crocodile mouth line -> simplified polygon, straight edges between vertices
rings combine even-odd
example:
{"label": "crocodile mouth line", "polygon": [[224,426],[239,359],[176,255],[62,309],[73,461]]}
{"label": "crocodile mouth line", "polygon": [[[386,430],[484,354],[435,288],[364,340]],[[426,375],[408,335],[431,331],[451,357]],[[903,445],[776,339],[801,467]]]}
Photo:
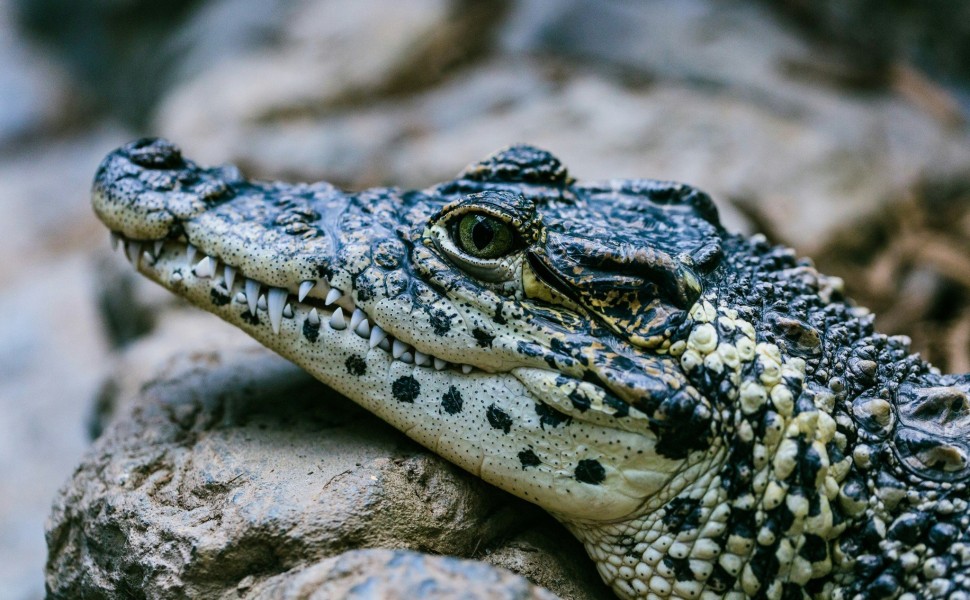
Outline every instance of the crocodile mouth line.
{"label": "crocodile mouth line", "polygon": [[[206,279],[211,280],[213,292],[234,303],[247,306],[248,314],[258,318],[262,312],[268,319],[274,334],[279,334],[283,319],[294,319],[298,313],[294,308],[302,305],[306,313],[306,322],[311,328],[328,327],[335,331],[349,331],[368,341],[369,347],[387,352],[393,360],[435,370],[460,369],[464,375],[476,369],[469,364],[457,364],[419,350],[415,346],[389,335],[385,329],[356,305],[350,295],[330,286],[326,279],[303,281],[296,292],[284,288],[274,287],[248,277],[236,268],[215,257],[199,252],[196,246],[188,242],[169,238],[156,240],[132,240],[112,230],[110,237],[112,249],[122,247],[124,255],[137,270],[143,265],[154,266],[164,253],[172,253],[172,261],[183,256],[184,266],[199,282]],[[171,273],[172,283],[178,283],[186,277],[180,268]]]}

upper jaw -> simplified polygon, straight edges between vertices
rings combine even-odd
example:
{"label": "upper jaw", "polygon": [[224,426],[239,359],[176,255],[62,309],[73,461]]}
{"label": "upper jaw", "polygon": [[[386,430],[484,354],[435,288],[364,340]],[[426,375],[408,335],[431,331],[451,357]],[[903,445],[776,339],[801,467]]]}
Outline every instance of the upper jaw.
{"label": "upper jaw", "polygon": [[[316,336],[315,329],[325,328],[365,338],[369,346],[386,352],[395,360],[435,370],[454,368],[469,372],[470,353],[451,353],[446,345],[418,344],[406,327],[418,319],[400,319],[401,304],[359,290],[374,272],[354,262],[362,246],[348,248],[363,239],[339,219],[348,211],[348,197],[326,183],[293,186],[245,181],[233,167],[204,169],[185,159],[175,146],[163,140],[137,140],[108,155],[98,170],[93,186],[92,202],[99,217],[112,232],[112,240],[141,271],[164,286],[237,325],[279,351],[292,342],[286,339],[288,323],[301,322],[296,335]],[[382,242],[366,252],[390,266],[393,258],[391,224],[386,218],[367,225]]]}
{"label": "upper jaw", "polygon": [[[399,234],[403,210],[399,196],[388,190],[370,190],[349,196],[327,184],[293,185],[245,181],[233,167],[204,169],[183,158],[175,146],[162,140],[138,140],[119,149],[105,158],[94,181],[93,202],[96,212],[117,237],[125,241],[126,253],[146,274],[181,295],[197,294],[192,301],[241,327],[279,351],[292,342],[277,336],[288,319],[302,319],[297,335],[321,326],[353,331],[397,359],[440,370],[454,364],[466,372],[474,366],[490,372],[511,372],[517,368],[548,369],[579,380],[587,377],[586,368],[595,370],[601,385],[629,402],[649,392],[654,383],[648,377],[612,376],[612,360],[601,363],[593,349],[608,345],[602,352],[630,354],[645,375],[657,360],[589,328],[579,315],[567,328],[572,332],[563,339],[563,323],[546,322],[543,313],[529,303],[485,293],[430,249],[412,239],[410,249]],[[425,220],[447,200],[443,197],[425,196]],[[421,215],[409,214],[405,220],[422,227]],[[432,289],[435,272],[448,278]],[[554,311],[548,315],[566,316],[570,311]],[[518,324],[513,328],[500,325],[511,320]],[[554,352],[550,343],[558,337],[560,342]],[[461,296],[454,303],[448,294]]]}

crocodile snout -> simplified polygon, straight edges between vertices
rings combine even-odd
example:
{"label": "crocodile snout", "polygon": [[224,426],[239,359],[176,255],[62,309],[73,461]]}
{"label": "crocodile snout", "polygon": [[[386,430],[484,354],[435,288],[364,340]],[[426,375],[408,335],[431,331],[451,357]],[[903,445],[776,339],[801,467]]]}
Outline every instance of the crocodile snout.
{"label": "crocodile snout", "polygon": [[93,184],[92,203],[95,211],[104,223],[113,231],[133,240],[156,240],[169,236],[179,224],[200,214],[218,203],[231,197],[231,183],[240,179],[238,171],[233,168],[202,169],[192,162],[184,159],[178,147],[164,139],[145,138],[128,144],[109,154],[100,165]]}

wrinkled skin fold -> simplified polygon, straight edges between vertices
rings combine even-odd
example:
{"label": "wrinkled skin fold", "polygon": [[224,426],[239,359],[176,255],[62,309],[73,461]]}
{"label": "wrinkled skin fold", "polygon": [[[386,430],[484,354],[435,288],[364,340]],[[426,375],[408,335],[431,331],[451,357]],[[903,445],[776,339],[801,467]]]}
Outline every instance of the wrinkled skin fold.
{"label": "wrinkled skin fold", "polygon": [[97,172],[92,193],[94,209],[141,273],[246,332],[439,454],[486,480],[551,512],[584,543],[603,578],[621,598],[892,598],[956,598],[969,592],[970,375],[943,375],[909,351],[909,340],[874,333],[870,314],[843,299],[839,280],[823,276],[789,250],[725,232],[709,196],[684,184],[647,180],[577,183],[552,154],[529,146],[512,146],[466,168],[456,179],[418,192],[379,187],[351,194],[325,183],[293,184],[245,180],[234,167],[200,168],[167,141],[146,138],[110,153]]}

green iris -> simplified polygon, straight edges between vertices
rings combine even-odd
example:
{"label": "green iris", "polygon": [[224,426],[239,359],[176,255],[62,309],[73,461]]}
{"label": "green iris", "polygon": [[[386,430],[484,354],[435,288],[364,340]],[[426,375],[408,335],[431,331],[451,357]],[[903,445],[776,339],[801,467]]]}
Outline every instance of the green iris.
{"label": "green iris", "polygon": [[514,240],[512,228],[505,222],[492,216],[480,213],[469,213],[460,218],[456,232],[455,241],[459,248],[474,257],[482,259],[493,259],[502,256],[511,250]]}

